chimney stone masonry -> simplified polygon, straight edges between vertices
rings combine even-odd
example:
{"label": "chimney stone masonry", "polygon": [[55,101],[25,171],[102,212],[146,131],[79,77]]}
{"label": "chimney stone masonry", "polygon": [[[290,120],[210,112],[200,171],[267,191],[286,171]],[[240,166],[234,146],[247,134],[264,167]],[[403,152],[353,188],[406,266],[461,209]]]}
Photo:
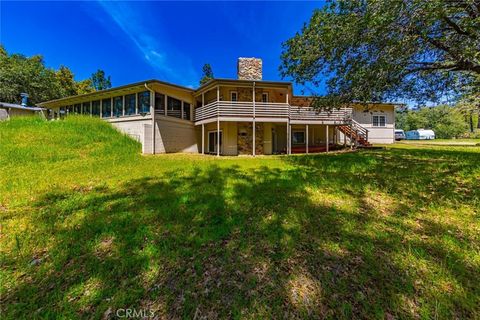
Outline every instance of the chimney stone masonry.
{"label": "chimney stone masonry", "polygon": [[237,65],[237,72],[238,80],[262,80],[262,60],[258,58],[249,58],[239,57]]}

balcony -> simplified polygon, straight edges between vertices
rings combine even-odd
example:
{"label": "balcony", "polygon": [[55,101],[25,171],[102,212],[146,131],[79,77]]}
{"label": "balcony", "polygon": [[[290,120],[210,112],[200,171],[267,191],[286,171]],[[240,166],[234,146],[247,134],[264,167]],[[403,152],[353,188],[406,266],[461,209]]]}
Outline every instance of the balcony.
{"label": "balcony", "polygon": [[286,122],[290,121],[291,124],[301,123],[328,124],[337,124],[339,125],[349,123],[352,115],[352,108],[344,108],[327,111],[320,111],[310,108],[291,106],[286,103],[273,103],[255,102],[255,107],[252,102],[228,101],[214,101],[204,106],[195,109],[194,120],[196,125],[217,121],[217,117],[221,121],[253,121],[253,119],[258,122]]}

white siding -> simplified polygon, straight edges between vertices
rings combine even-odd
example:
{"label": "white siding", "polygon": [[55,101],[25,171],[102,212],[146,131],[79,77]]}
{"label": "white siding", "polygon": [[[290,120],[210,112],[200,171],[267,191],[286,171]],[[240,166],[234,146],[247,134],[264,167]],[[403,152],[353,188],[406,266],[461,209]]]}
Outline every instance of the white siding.
{"label": "white siding", "polygon": [[[367,109],[362,106],[355,106],[353,112],[353,119],[369,130],[368,137],[369,142],[374,143],[378,143],[385,144],[394,143],[395,113],[393,105],[370,105],[368,109]],[[386,127],[373,127],[373,115],[386,115]]]}

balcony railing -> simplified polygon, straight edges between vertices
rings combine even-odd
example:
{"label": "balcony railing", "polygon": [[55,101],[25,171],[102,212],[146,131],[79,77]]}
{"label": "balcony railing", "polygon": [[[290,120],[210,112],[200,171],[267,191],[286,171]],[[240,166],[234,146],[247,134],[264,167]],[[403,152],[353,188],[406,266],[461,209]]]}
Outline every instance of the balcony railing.
{"label": "balcony railing", "polygon": [[351,119],[352,112],[352,108],[346,108],[336,109],[329,111],[320,111],[311,108],[292,106],[286,103],[271,103],[255,102],[255,109],[252,102],[228,101],[214,101],[202,107],[196,108],[194,118],[195,122],[207,120],[219,117],[220,118],[270,118],[289,119],[292,121],[305,121],[346,122]]}

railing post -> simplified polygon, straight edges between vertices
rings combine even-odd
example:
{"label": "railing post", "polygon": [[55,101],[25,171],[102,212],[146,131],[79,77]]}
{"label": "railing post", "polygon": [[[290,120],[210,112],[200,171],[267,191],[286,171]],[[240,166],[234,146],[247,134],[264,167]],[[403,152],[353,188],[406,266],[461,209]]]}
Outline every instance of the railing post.
{"label": "railing post", "polygon": [[255,109],[256,109],[255,96],[255,82],[253,82],[252,94],[253,100],[253,142],[252,155],[255,156],[256,142],[256,123],[255,118],[256,114]]}
{"label": "railing post", "polygon": [[204,134],[205,130],[204,129],[204,125],[202,122],[202,153],[204,156],[205,152],[205,147],[204,149],[205,143],[204,144],[205,140],[204,142],[205,139]]}
{"label": "railing post", "polygon": [[219,112],[220,106],[219,108],[220,90],[218,85],[217,87],[217,156],[221,155],[220,154],[220,125]]}

